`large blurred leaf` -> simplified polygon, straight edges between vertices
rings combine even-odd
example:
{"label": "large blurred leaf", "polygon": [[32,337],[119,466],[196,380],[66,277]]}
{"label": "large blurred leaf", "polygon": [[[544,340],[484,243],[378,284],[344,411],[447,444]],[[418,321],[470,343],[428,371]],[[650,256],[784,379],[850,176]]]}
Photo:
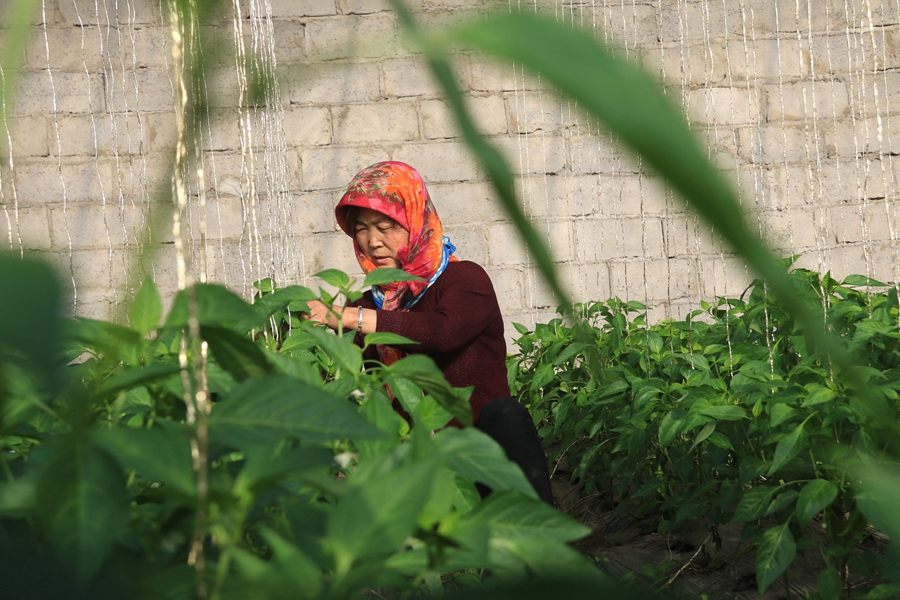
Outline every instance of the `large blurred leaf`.
{"label": "large blurred leaf", "polygon": [[60,294],[58,284],[51,269],[45,264],[0,253],[0,323],[0,346],[20,351],[26,355],[30,364],[41,371],[47,378],[47,383],[54,384],[58,381],[58,374],[60,346]]}
{"label": "large blurred leaf", "polygon": [[246,443],[269,443],[275,439],[292,436],[311,442],[325,442],[338,439],[367,439],[381,437],[382,433],[357,414],[345,399],[336,398],[319,389],[284,376],[271,376],[264,379],[251,379],[238,386],[226,397],[217,403],[210,417],[210,432],[213,437],[240,446]]}
{"label": "large blurred leaf", "polygon": [[496,491],[508,489],[516,490],[532,498],[537,498],[536,493],[518,466],[507,458],[503,450],[495,441],[485,434],[473,428],[460,429],[448,428],[434,434],[433,440],[445,462],[452,470],[464,477],[481,483]]}
{"label": "large blurred leaf", "polygon": [[900,585],[900,513],[896,509],[897,501],[900,496],[900,466],[894,463],[880,462],[867,458],[864,464],[855,473],[861,481],[856,499],[860,510],[876,529],[886,534],[892,541],[885,557],[885,572],[888,578]]}
{"label": "large blurred leaf", "polygon": [[261,378],[271,373],[273,369],[261,348],[245,336],[225,328],[208,325],[201,328],[201,336],[208,342],[210,350],[218,365],[227,371],[239,382],[249,378]]}
{"label": "large blurred leaf", "polygon": [[[3,24],[3,28],[0,32],[0,70],[5,74],[0,80],[0,123],[7,124],[7,108],[14,105],[13,98],[13,92],[16,84],[21,74],[20,62],[24,53],[28,35],[34,31],[30,26],[33,17],[37,11],[38,3],[31,0],[11,0],[0,5],[0,20]],[[7,140],[6,136],[0,136],[0,155],[4,154],[3,150]],[[0,275],[0,282],[4,279]]]}
{"label": "large blurred leaf", "polygon": [[[427,36],[420,32],[411,14],[402,0],[390,0],[407,32],[427,53],[427,60],[434,76],[443,90],[463,137],[486,171],[503,206],[521,234],[544,277],[561,303],[568,304],[568,297],[557,277],[549,250],[525,214],[516,197],[513,176],[508,164],[496,147],[479,134],[465,105],[458,85],[449,63],[442,53],[443,48],[436,48],[432,42],[435,36]],[[570,56],[564,68],[572,68]]]}
{"label": "large blurred leaf", "polygon": [[[848,368],[852,363],[850,355],[821,326],[821,304],[810,295],[797,290],[786,274],[786,267],[779,263],[747,226],[731,186],[709,161],[675,105],[663,92],[662,85],[636,65],[611,48],[598,43],[592,34],[558,21],[522,11],[511,11],[459,26],[449,32],[449,39],[513,61],[540,75],[542,79],[590,113],[662,175],[766,281],[788,310],[802,324],[805,335],[820,349],[825,350],[838,365]],[[434,74],[442,84],[467,142],[485,167],[520,232],[534,254],[539,267],[555,291],[559,293],[549,255],[511,198],[511,178],[501,156],[476,133],[443,55],[445,47],[436,36],[425,37],[420,34],[399,0],[394,4],[414,38],[426,50]]]}
{"label": "large blurred leaf", "polygon": [[82,432],[55,436],[35,459],[39,470],[37,491],[38,511],[46,526],[53,544],[58,547],[64,559],[71,562],[82,579],[87,580],[97,572],[116,538],[127,524],[129,500],[126,494],[126,483],[121,469],[103,452],[91,443]]}
{"label": "large blurred leaf", "polygon": [[148,480],[162,483],[189,498],[195,495],[196,489],[189,437],[187,431],[157,429],[143,430],[122,427],[91,432],[91,437],[96,444],[103,448],[124,468],[133,469],[142,477]]}
{"label": "large blurred leaf", "polygon": [[[250,324],[261,324],[264,320],[259,317],[253,308],[236,295],[223,286],[210,284],[197,284],[194,288],[196,293],[198,317],[200,325],[213,325],[231,329],[238,329],[240,333],[245,333],[248,329],[240,330]],[[189,312],[188,307],[188,290],[182,290],[177,295],[165,324],[166,327],[186,327],[188,323]]]}

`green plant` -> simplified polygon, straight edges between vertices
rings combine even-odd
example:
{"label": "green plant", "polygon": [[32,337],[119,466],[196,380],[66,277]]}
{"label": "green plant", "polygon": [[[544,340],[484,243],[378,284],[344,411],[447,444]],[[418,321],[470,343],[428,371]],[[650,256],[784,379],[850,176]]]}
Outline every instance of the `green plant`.
{"label": "green plant", "polygon": [[691,313],[686,320],[647,325],[643,304],[615,299],[576,307],[582,318],[570,325],[558,318],[531,331],[520,326],[519,353],[509,359],[511,387],[532,410],[544,440],[560,442],[554,460],[565,453],[576,477],[589,492],[602,491],[618,509],[660,515],[659,532],[671,532],[701,517],[709,523],[712,540],[719,541],[718,527],[727,522],[744,522],[744,540],[757,545],[757,577],[761,593],[787,569],[798,550],[813,548],[824,556],[828,567],[820,582],[822,599],[848,586],[849,570],[875,577],[883,573],[880,556],[857,548],[872,533],[856,501],[857,487],[853,472],[865,456],[900,457],[900,400],[900,344],[897,291],[869,292],[857,286],[884,286],[859,275],[839,281],[800,268],[791,274],[791,283],[827,307],[828,326],[852,352],[867,359],[857,375],[868,383],[865,391],[838,376],[828,357],[810,350],[802,326],[758,280],[738,299],[721,298]]}
{"label": "green plant", "polygon": [[[165,319],[154,285],[146,281],[131,307],[129,327],[85,319],[59,320],[54,279],[39,264],[2,257],[0,277],[12,286],[3,296],[4,319],[0,358],[0,516],[7,543],[34,543],[73,568],[77,585],[86,589],[123,571],[134,575],[151,591],[178,597],[193,597],[188,563],[203,558],[208,561],[196,593],[217,598],[235,596],[332,598],[353,596],[361,587],[442,590],[442,577],[463,569],[490,569],[494,578],[550,573],[600,577],[591,564],[563,544],[584,534],[586,529],[538,501],[518,467],[507,461],[499,446],[475,429],[440,429],[453,416],[466,419],[468,390],[451,389],[429,358],[413,354],[390,366],[363,363],[361,351],[346,335],[335,335],[297,319],[292,310],[321,295],[296,285],[279,290],[272,282],[258,282],[259,296],[252,306],[218,285],[199,285],[178,295]],[[200,522],[197,470],[200,450],[191,400],[204,377],[210,394],[207,506]],[[203,372],[188,331],[188,292],[195,294],[198,327],[207,359]],[[345,296],[357,296],[345,274],[333,271],[321,274]],[[389,406],[386,383],[413,418],[412,428]],[[397,342],[396,335],[370,334],[364,344]],[[482,503],[474,486],[476,480],[496,490]],[[199,520],[206,555],[197,553],[194,539]],[[54,347],[66,350],[64,360],[54,360]]]}

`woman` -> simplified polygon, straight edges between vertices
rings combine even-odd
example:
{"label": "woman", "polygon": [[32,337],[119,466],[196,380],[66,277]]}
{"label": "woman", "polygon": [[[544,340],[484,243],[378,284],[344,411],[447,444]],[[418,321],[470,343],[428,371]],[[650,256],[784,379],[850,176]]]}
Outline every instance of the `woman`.
{"label": "woman", "polygon": [[[401,269],[424,280],[373,287],[360,301],[335,310],[317,302],[310,302],[310,319],[336,329],[340,317],[344,330],[356,330],[363,335],[378,331],[394,333],[416,341],[417,345],[377,346],[368,356],[389,365],[407,353],[424,353],[433,359],[451,385],[458,387],[474,386],[470,401],[475,426],[497,441],[511,460],[519,465],[541,498],[552,505],[549,475],[544,454],[527,410],[509,395],[506,365],[506,348],[501,314],[489,276],[479,265],[453,257],[455,248],[445,236],[421,176],[411,166],[390,160],[373,165],[357,174],[334,210],[340,228],[353,239],[355,253],[364,273],[386,267]],[[454,419],[449,425],[461,426]]]}

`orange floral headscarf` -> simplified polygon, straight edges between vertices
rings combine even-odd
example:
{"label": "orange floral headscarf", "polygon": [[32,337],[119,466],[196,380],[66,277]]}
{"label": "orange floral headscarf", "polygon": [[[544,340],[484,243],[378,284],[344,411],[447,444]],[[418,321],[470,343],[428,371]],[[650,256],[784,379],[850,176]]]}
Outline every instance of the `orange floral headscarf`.
{"label": "orange floral headscarf", "polygon": [[367,167],[354,177],[335,209],[336,219],[343,231],[353,239],[355,254],[365,274],[377,268],[363,253],[356,240],[352,224],[346,221],[346,209],[353,207],[372,209],[391,218],[410,232],[409,245],[399,248],[397,257],[404,271],[425,281],[400,282],[374,287],[372,291],[377,304],[385,310],[406,309],[413,305],[439,276],[448,263],[459,260],[451,254],[456,249],[443,234],[443,227],[428,194],[424,181],[415,169],[403,162],[387,161]]}

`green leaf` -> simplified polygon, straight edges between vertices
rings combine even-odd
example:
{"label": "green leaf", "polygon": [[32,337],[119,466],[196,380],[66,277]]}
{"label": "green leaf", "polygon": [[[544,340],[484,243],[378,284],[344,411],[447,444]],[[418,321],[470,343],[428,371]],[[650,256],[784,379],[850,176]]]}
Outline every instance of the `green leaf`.
{"label": "green leaf", "polygon": [[776,447],[771,467],[767,473],[768,477],[772,475],[803,450],[806,442],[805,421],[779,441]]}
{"label": "green leaf", "polygon": [[757,581],[760,595],[764,593],[767,588],[784,572],[793,560],[796,554],[796,545],[787,523],[768,529],[763,535],[762,540],[757,548],[756,558]]}
{"label": "green leaf", "polygon": [[808,392],[802,403],[803,408],[816,405],[831,401],[837,396],[834,391],[826,387],[819,384],[810,384],[805,386]]}
{"label": "green leaf", "polygon": [[743,484],[748,483],[764,474],[768,469],[770,463],[762,460],[754,456],[745,456],[740,460],[739,477],[739,483]]}
{"label": "green leaf", "polygon": [[255,490],[263,491],[264,487],[272,485],[292,474],[312,470],[322,470],[335,462],[332,452],[323,448],[298,447],[294,448],[279,448],[278,444],[273,445],[252,447],[245,450],[246,463],[239,473],[235,481],[234,488],[238,494]]}
{"label": "green leaf", "polygon": [[201,336],[207,341],[211,353],[218,365],[231,374],[236,381],[240,382],[250,378],[260,378],[272,373],[273,369],[261,348],[244,336],[229,329],[210,325],[201,327]]}
{"label": "green leaf", "polygon": [[492,543],[502,540],[542,540],[546,543],[551,542],[564,543],[579,539],[591,532],[588,528],[543,502],[522,496],[513,491],[502,491],[493,493],[474,510],[462,517],[453,536],[466,539],[468,532],[487,529]]}
{"label": "green leaf", "polygon": [[350,482],[346,493],[340,502],[329,514],[326,527],[328,544],[334,556],[336,576],[338,580],[349,573],[354,562],[364,557],[391,553],[398,548],[416,527],[419,514],[425,506],[431,494],[437,457],[406,466],[384,469],[377,476],[369,477],[360,483]]}
{"label": "green leaf", "polygon": [[799,494],[796,490],[788,490],[781,493],[776,497],[767,509],[764,516],[769,516],[777,513],[792,504],[798,498]]}
{"label": "green leaf", "polygon": [[314,276],[322,279],[328,284],[341,289],[349,287],[350,281],[350,277],[345,273],[337,269],[326,269],[315,274]]}
{"label": "green leaf", "polygon": [[254,288],[265,294],[267,294],[275,291],[276,287],[276,284],[272,278],[263,278],[263,279],[255,281],[252,284]]}
{"label": "green leaf", "polygon": [[91,578],[99,569],[113,542],[124,529],[129,517],[129,500],[126,493],[125,480],[121,470],[107,455],[91,444],[86,436],[79,432],[71,434],[54,436],[35,460],[40,462],[37,496],[39,513],[49,533],[50,540],[59,550],[62,556],[73,564],[80,578],[85,581]]}
{"label": "green leaf", "polygon": [[216,404],[210,416],[210,435],[240,447],[248,443],[260,444],[291,435],[310,442],[325,442],[341,439],[371,439],[381,437],[382,433],[358,415],[345,399],[336,398],[317,388],[283,376],[270,376],[264,379],[249,379],[237,387],[227,396]]}
{"label": "green leaf", "polygon": [[329,330],[322,327],[310,327],[306,329],[306,334],[316,342],[340,367],[346,370],[351,374],[359,374],[362,368],[362,357],[361,350],[350,341],[334,334]]}
{"label": "green leaf", "polygon": [[364,341],[364,349],[372,345],[387,345],[392,346],[413,344],[417,344],[419,343],[402,336],[387,332],[375,332],[365,336]]}
{"label": "green leaf", "polygon": [[770,505],[776,489],[768,487],[755,487],[745,492],[739,503],[732,518],[732,522],[745,522],[754,521],[762,517]]}
{"label": "green leaf", "polygon": [[400,269],[388,268],[378,268],[368,273],[365,278],[363,284],[364,288],[375,286],[385,285],[396,282],[413,281],[426,281],[426,280],[408,273]]}
{"label": "green leaf", "polygon": [[129,326],[144,336],[157,328],[161,319],[163,307],[161,299],[151,277],[149,275],[135,296],[129,312]]}
{"label": "green leaf", "polygon": [[702,414],[712,417],[718,420],[729,421],[734,421],[744,419],[747,415],[745,409],[739,406],[733,405],[714,405],[702,411]]}
{"label": "green leaf", "polygon": [[774,428],[797,414],[797,411],[785,403],[779,403],[771,406],[770,411],[770,426]]}
{"label": "green leaf", "polygon": [[186,431],[173,429],[167,430],[158,428],[147,430],[143,430],[121,427],[91,432],[91,439],[117,461],[124,469],[133,469],[142,477],[150,481],[161,482],[189,498],[193,498],[196,493],[196,487],[189,436]]}
{"label": "green leaf", "polygon": [[[245,333],[249,328],[246,324],[260,325],[264,320],[258,317],[256,311],[239,297],[223,286],[210,284],[196,284],[193,289],[196,294],[198,318],[200,325],[211,325],[237,330],[241,333]],[[176,296],[171,310],[165,322],[165,327],[173,327],[180,328],[187,327],[189,314],[188,307],[188,297],[191,290],[182,290]]]}
{"label": "green leaf", "polygon": [[839,491],[837,486],[828,480],[816,479],[807,483],[801,490],[797,504],[797,512],[799,520],[802,526],[811,521],[813,517],[829,505],[836,497]]}
{"label": "green leaf", "polygon": [[19,478],[8,481],[0,482],[0,518],[26,518],[32,515],[37,503],[37,487],[33,478]]}
{"label": "green leaf", "polygon": [[90,348],[111,358],[122,357],[128,357],[133,363],[136,359],[138,346],[141,342],[141,337],[138,332],[130,328],[108,322],[83,318],[78,318],[68,323],[70,336],[80,341]]}
{"label": "green leaf", "polygon": [[843,595],[843,583],[840,574],[834,566],[829,566],[820,572],[817,577],[816,594],[819,600],[840,600]]}
{"label": "green leaf", "polygon": [[144,367],[131,368],[117,373],[105,381],[101,387],[97,389],[96,394],[100,398],[113,395],[123,390],[128,389],[154,381],[164,379],[180,371],[180,367],[176,364],[166,363],[153,363]]}
{"label": "green leaf", "polygon": [[384,369],[385,377],[402,378],[410,380],[431,396],[445,409],[464,426],[472,426],[472,415],[469,400],[472,388],[457,389],[452,387],[446,380],[431,358],[421,354],[411,354]]}
{"label": "green leaf", "polygon": [[460,429],[454,428],[447,428],[436,433],[432,439],[448,467],[461,476],[481,483],[494,490],[502,490],[507,489],[516,490],[530,497],[536,497],[536,493],[518,466],[510,461],[501,447],[491,438],[477,429],[471,428]]}
{"label": "green leaf", "polygon": [[851,275],[845,278],[840,284],[844,286],[862,286],[881,287],[885,287],[888,285],[877,280],[861,275]]}
{"label": "green leaf", "polygon": [[304,303],[318,298],[312,290],[303,286],[294,285],[280,289],[273,293],[265,295],[255,300],[253,306],[257,316],[255,323],[250,323],[247,329],[252,328],[254,324],[258,323],[267,318],[279,310],[292,305],[292,303]]}
{"label": "green leaf", "polygon": [[684,425],[688,416],[687,412],[679,410],[672,410],[663,417],[659,427],[659,442],[661,447],[665,448],[683,431]]}
{"label": "green leaf", "polygon": [[698,445],[710,436],[715,430],[717,422],[713,421],[706,424],[701,430],[696,437],[691,447],[691,451]]}

